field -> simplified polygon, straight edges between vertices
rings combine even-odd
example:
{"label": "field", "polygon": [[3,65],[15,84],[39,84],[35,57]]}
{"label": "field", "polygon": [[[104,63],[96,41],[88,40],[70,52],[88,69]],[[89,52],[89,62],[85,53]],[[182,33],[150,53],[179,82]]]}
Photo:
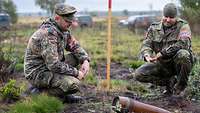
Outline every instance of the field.
{"label": "field", "polygon": [[[163,87],[153,87],[149,84],[143,84],[138,82],[133,79],[135,78],[130,78],[133,74],[135,69],[139,66],[145,62],[138,60],[140,46],[143,39],[143,34],[139,35],[134,34],[126,28],[117,25],[118,18],[113,18],[112,29],[112,46],[111,69],[111,88],[107,90],[106,77],[106,66],[107,46],[106,48],[107,40],[107,28],[106,24],[107,22],[105,18],[95,19],[95,23],[94,27],[81,29],[80,28],[72,29],[72,33],[77,39],[80,43],[82,47],[86,49],[89,54],[91,58],[90,66],[90,71],[87,77],[83,81],[81,87],[81,91],[77,94],[86,98],[85,103],[71,104],[63,104],[63,107],[60,112],[65,113],[114,113],[111,108],[112,108],[112,101],[115,96],[125,96],[133,98],[139,101],[157,106],[168,110],[174,113],[200,113],[200,102],[199,98],[200,94],[199,87],[198,85],[197,87],[193,84],[195,80],[200,86],[199,73],[199,67],[200,69],[198,58],[200,54],[200,36],[193,36],[192,42],[193,46],[193,50],[197,57],[197,63],[194,67],[188,87],[188,94],[184,97],[181,98],[171,97],[166,98],[162,96]],[[37,28],[44,18],[38,17],[20,17],[18,24],[14,25],[10,31],[3,31],[0,36],[1,50],[4,54],[7,59],[12,59],[16,61],[14,72],[12,74],[8,74],[10,78],[17,80],[17,87],[23,86],[25,90],[29,84],[24,78],[23,73],[23,61],[24,53],[27,43],[28,39],[31,35]],[[0,101],[0,113],[8,112],[10,110],[12,111],[13,108],[17,109],[15,105],[20,105],[16,102],[7,103],[9,102]],[[19,101],[23,103],[33,98],[30,96],[24,96],[22,94]],[[27,107],[24,104],[24,107],[18,109],[23,110]],[[44,111],[44,112],[41,111],[37,113],[49,113]],[[1,80],[1,84],[5,84]],[[14,111],[18,113],[22,113],[22,111],[20,112]],[[0,76],[3,76],[1,72]],[[57,111],[51,112],[54,113]]]}

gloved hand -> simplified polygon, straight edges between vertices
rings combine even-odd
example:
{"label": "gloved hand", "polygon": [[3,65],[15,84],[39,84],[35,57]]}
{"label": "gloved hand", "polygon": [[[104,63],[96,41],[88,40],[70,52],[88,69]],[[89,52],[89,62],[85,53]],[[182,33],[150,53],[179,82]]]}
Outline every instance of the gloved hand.
{"label": "gloved hand", "polygon": [[81,66],[79,70],[80,71],[84,74],[84,77],[89,71],[89,64],[88,60],[85,60]]}

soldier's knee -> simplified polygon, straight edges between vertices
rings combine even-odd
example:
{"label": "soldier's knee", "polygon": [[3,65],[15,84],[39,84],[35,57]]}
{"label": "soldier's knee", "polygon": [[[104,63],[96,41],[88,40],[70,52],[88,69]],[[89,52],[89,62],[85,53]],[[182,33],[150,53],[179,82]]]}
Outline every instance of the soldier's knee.
{"label": "soldier's knee", "polygon": [[190,55],[189,51],[182,49],[178,51],[175,57],[175,62],[180,63],[185,63],[189,61],[190,61]]}
{"label": "soldier's knee", "polygon": [[73,92],[71,91],[75,92],[79,91],[80,82],[77,78],[73,77],[72,81],[69,85],[69,91],[70,91]]}
{"label": "soldier's knee", "polygon": [[143,75],[141,72],[142,71],[136,70],[135,73],[135,79],[138,81],[142,81]]}
{"label": "soldier's knee", "polygon": [[66,81],[67,85],[68,85],[67,90],[68,93],[74,93],[80,90],[79,89],[80,82],[77,78],[70,76],[69,76]]}
{"label": "soldier's knee", "polygon": [[70,76],[63,76],[59,78],[58,76],[59,79],[56,79],[54,83],[53,84],[54,87],[58,87],[59,88],[65,93],[74,93],[80,90],[79,89],[80,82],[77,78]]}

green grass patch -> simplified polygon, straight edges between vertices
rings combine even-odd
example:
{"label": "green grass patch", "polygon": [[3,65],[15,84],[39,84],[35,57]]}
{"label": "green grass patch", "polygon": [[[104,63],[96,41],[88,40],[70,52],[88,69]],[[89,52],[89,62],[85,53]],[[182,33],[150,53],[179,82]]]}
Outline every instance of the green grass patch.
{"label": "green grass patch", "polygon": [[144,61],[140,60],[135,60],[137,61],[134,60],[130,62],[129,63],[130,67],[135,69],[139,67],[145,63]]}
{"label": "green grass patch", "polygon": [[111,79],[111,84],[113,88],[116,87],[127,85],[127,81],[123,80],[119,80],[113,79],[112,81]]}
{"label": "green grass patch", "polygon": [[61,101],[54,97],[51,97],[44,94],[40,94],[42,95],[35,95],[30,98],[28,98],[22,101],[17,103],[13,106],[11,108],[9,112],[10,113],[60,113],[61,111],[64,107],[64,106]]}
{"label": "green grass patch", "polygon": [[[126,89],[127,84],[128,86],[128,82],[126,80],[122,80],[112,79],[110,81],[110,91],[125,91]],[[108,83],[106,79],[102,79],[104,80],[100,80],[98,85],[98,89],[103,90],[107,89],[108,87]]]}
{"label": "green grass patch", "polygon": [[15,67],[15,70],[19,72],[19,71],[23,71],[24,67],[24,64],[22,63],[17,63]]}
{"label": "green grass patch", "polygon": [[2,96],[3,100],[18,100],[19,99],[21,94],[23,90],[23,86],[19,87],[16,86],[16,80],[9,80],[9,82],[3,86],[0,90],[0,96]]}
{"label": "green grass patch", "polygon": [[84,79],[84,82],[88,84],[97,86],[98,81],[96,76],[94,75],[90,72]]}
{"label": "green grass patch", "polygon": [[194,65],[189,77],[188,86],[189,94],[187,95],[189,98],[193,98],[199,100],[200,100],[200,80],[199,82],[200,78],[200,75],[199,77],[200,73],[200,62],[199,61]]}
{"label": "green grass patch", "polygon": [[145,85],[142,84],[138,82],[136,82],[132,83],[134,82],[130,83],[125,87],[129,90],[132,91],[137,94],[140,95],[145,95],[150,93],[150,92]]}

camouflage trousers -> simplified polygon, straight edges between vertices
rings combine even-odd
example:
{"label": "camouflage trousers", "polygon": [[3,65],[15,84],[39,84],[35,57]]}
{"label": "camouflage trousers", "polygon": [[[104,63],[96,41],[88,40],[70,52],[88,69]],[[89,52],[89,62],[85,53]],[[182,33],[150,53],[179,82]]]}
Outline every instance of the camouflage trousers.
{"label": "camouflage trousers", "polygon": [[[79,87],[80,81],[76,78],[72,76],[56,73],[54,73],[50,71],[45,71],[45,72],[38,74],[40,75],[35,75],[34,77],[30,77],[33,79],[28,79],[29,81],[33,86],[43,90],[43,89],[49,93],[56,96],[62,96],[64,95],[76,93],[78,90],[79,92]],[[65,62],[68,64],[76,67],[78,64],[78,60],[71,54],[69,54],[65,56]]]}
{"label": "camouflage trousers", "polygon": [[192,58],[193,58],[191,54],[187,50],[181,49],[170,59],[160,60],[156,62],[148,63],[145,64],[141,66],[135,71],[136,79],[137,80],[141,82],[151,83],[162,86],[166,86],[170,85],[171,81],[172,80],[176,79],[177,83],[176,82],[176,86],[181,87],[181,89],[184,89],[187,85],[188,77],[192,67],[192,62],[193,62]]}

